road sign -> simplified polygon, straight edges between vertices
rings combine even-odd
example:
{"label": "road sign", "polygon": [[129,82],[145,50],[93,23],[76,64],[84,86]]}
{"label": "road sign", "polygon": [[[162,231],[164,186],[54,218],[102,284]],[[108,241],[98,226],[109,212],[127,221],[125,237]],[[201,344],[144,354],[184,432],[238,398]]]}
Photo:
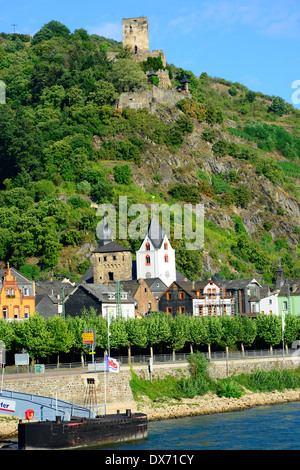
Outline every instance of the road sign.
{"label": "road sign", "polygon": [[86,345],[95,345],[95,330],[85,330],[83,334],[83,344]]}
{"label": "road sign", "polygon": [[35,373],[38,374],[44,374],[45,370],[45,365],[43,364],[35,364]]}

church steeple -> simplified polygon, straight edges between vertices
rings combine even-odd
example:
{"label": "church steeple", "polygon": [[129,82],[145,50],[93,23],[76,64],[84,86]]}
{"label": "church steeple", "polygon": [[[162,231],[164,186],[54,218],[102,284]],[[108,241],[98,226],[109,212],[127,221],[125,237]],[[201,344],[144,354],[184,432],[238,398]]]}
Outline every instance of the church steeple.
{"label": "church steeple", "polygon": [[168,287],[176,278],[175,251],[172,247],[156,216],[152,216],[147,232],[139,249],[136,253],[137,279],[160,278]]}
{"label": "church steeple", "polygon": [[98,227],[97,228],[97,235],[99,239],[99,245],[102,246],[112,241],[112,231],[106,220],[106,216],[104,215],[103,219],[103,223]]}
{"label": "church steeple", "polygon": [[284,284],[284,273],[281,265],[281,261],[280,260],[279,266],[277,270],[276,280],[275,283],[275,289],[280,289]]}

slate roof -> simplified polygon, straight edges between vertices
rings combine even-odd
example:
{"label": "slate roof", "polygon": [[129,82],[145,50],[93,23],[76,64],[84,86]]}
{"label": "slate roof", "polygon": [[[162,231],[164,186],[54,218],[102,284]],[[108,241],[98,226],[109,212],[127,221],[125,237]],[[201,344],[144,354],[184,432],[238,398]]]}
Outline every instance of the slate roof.
{"label": "slate roof", "polygon": [[93,251],[93,253],[103,253],[118,252],[131,251],[130,249],[117,243],[118,242],[111,241],[110,242],[103,245],[99,245],[98,248]]}
{"label": "slate roof", "polygon": [[246,278],[242,279],[238,279],[226,280],[222,280],[217,282],[219,286],[225,289],[242,289],[247,287],[250,283],[254,281],[255,282],[260,286],[260,285],[256,279],[252,278]]}
{"label": "slate roof", "polygon": [[[84,289],[88,293],[96,298],[101,302],[116,304],[116,299],[109,298],[109,293],[116,293],[116,287],[106,284],[83,284],[78,286],[67,296],[69,297],[78,289]],[[135,299],[129,294],[127,294],[127,299],[121,299],[121,304],[128,303],[135,303]],[[67,297],[66,300],[67,302]]]}
{"label": "slate roof", "polygon": [[284,286],[283,286],[279,289],[278,296],[285,297],[289,295],[292,296],[300,296],[300,279],[286,279],[285,282]]}
{"label": "slate roof", "polygon": [[165,234],[156,216],[152,216],[146,235],[151,241],[153,245],[156,249],[160,248],[163,240],[165,236]]}
{"label": "slate roof", "polygon": [[59,280],[41,280],[36,282],[36,295],[47,295],[62,296],[62,288],[64,288],[64,294],[65,296],[74,289],[74,285],[69,282],[63,282]]}

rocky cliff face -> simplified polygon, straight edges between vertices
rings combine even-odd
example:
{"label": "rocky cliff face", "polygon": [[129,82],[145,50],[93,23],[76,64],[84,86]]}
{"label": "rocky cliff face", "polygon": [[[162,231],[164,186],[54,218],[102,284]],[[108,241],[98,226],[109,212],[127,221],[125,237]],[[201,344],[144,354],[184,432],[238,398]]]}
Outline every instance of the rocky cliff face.
{"label": "rocky cliff face", "polygon": [[[294,253],[299,242],[299,234],[294,232],[295,228],[300,226],[300,202],[293,196],[278,182],[273,183],[263,175],[258,175],[256,169],[246,161],[234,158],[228,155],[221,157],[214,155],[211,143],[207,142],[202,139],[203,130],[208,128],[207,124],[194,122],[194,131],[184,137],[184,143],[180,149],[173,151],[149,141],[143,155],[143,165],[140,167],[134,166],[134,184],[144,190],[153,189],[159,190],[167,199],[169,190],[177,183],[199,185],[199,179],[197,173],[199,169],[205,172],[211,180],[214,175],[227,174],[234,169],[236,173],[239,184],[245,184],[253,196],[245,208],[237,205],[224,205],[214,196],[201,193],[199,199],[205,206],[205,219],[209,220],[229,234],[234,228],[233,216],[236,215],[240,217],[249,236],[257,241],[265,234],[271,235],[273,241],[282,238],[286,239],[290,249]],[[157,112],[164,121],[169,123],[178,119],[181,113],[178,109],[161,106]],[[212,259],[204,249],[203,258],[204,270],[211,273],[221,265],[218,261],[219,253]],[[243,139],[231,137],[224,127],[216,124],[215,128],[218,138],[222,138],[232,142],[243,143]],[[158,184],[153,179],[153,175],[160,175]],[[273,154],[273,159],[280,159],[279,155]],[[211,246],[206,246],[206,250],[215,249]]]}

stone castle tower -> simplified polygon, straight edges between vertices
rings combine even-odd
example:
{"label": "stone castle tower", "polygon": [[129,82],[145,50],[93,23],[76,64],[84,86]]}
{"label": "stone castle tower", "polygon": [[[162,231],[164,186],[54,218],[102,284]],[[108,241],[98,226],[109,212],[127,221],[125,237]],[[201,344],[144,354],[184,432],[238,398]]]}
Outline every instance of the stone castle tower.
{"label": "stone castle tower", "polygon": [[135,18],[123,18],[123,47],[129,47],[134,54],[134,58],[138,61],[145,61],[149,57],[159,57],[160,54],[164,68],[166,65],[166,58],[164,52],[161,50],[154,50],[150,53],[149,46],[149,31],[148,33],[149,26],[147,17],[139,17]]}
{"label": "stone castle tower", "polygon": [[136,54],[140,52],[150,53],[149,47],[148,20],[146,17],[141,17],[139,18],[127,18],[123,19],[123,46],[128,47]]}
{"label": "stone castle tower", "polygon": [[112,232],[106,221],[106,217],[104,217],[102,225],[97,229],[97,233],[99,240],[99,247],[92,252],[92,262],[94,283],[99,284],[107,281],[126,280],[132,280],[132,256],[129,249],[113,241],[111,237],[112,236]]}

